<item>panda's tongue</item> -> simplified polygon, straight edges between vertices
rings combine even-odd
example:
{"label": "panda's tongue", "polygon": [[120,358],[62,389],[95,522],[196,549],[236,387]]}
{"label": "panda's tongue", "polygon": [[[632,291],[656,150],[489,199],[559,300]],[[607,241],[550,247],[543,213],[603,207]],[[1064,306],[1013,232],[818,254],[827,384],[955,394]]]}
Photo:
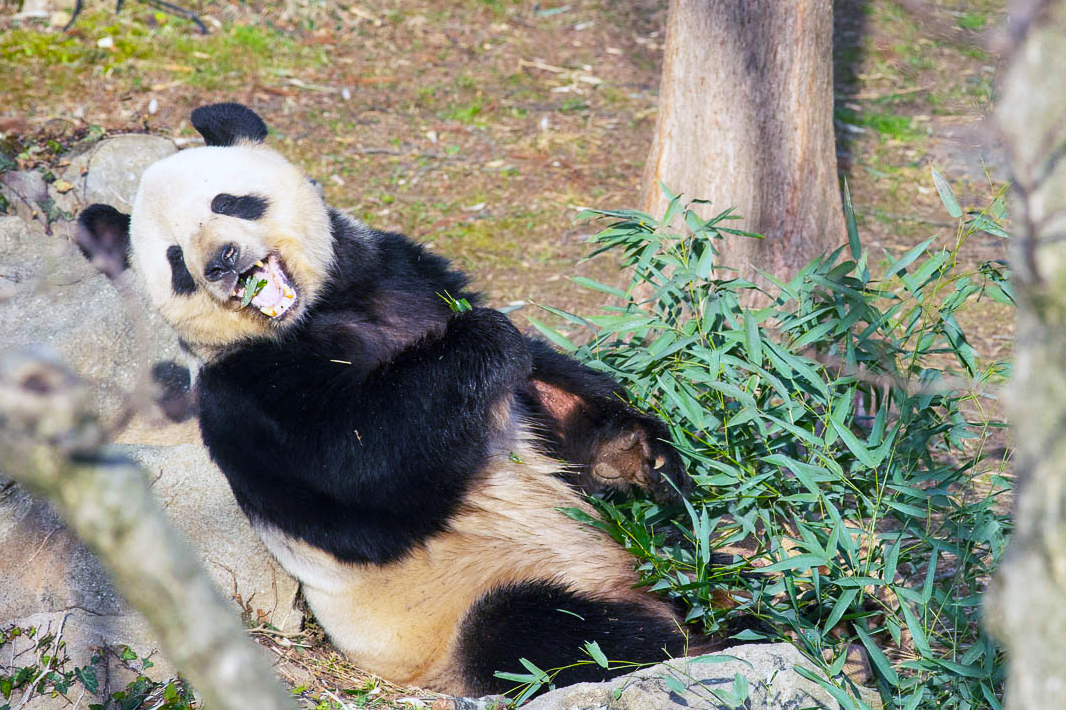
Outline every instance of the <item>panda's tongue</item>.
{"label": "panda's tongue", "polygon": [[271,255],[263,266],[259,267],[252,271],[253,283],[261,281],[266,282],[252,298],[250,303],[266,315],[270,317],[277,317],[284,313],[295,301],[296,293],[280,265],[276,256]]}

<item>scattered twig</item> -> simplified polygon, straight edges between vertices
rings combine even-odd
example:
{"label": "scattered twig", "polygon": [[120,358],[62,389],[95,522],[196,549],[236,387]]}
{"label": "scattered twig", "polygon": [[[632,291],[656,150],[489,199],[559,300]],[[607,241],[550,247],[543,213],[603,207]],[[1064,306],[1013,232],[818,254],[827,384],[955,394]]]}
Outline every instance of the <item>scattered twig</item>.
{"label": "scattered twig", "polygon": [[395,155],[402,155],[401,151],[393,149],[372,147],[370,148],[358,148],[353,151],[359,154],[372,155],[374,154]]}
{"label": "scattered twig", "polygon": [[26,565],[33,561],[46,545],[52,536],[59,528],[57,527],[50,530],[36,550],[28,559],[26,562]]}
{"label": "scattered twig", "polygon": [[259,634],[287,639],[298,638],[304,639],[307,635],[303,632],[289,633],[285,633],[279,630],[270,628],[265,625],[260,625],[258,626],[247,630],[247,633],[252,634]]}
{"label": "scattered twig", "polygon": [[861,92],[848,97],[853,100],[876,100],[891,97],[901,96],[929,91],[936,88],[935,84],[925,85],[902,89],[894,89],[883,91],[871,91]]}

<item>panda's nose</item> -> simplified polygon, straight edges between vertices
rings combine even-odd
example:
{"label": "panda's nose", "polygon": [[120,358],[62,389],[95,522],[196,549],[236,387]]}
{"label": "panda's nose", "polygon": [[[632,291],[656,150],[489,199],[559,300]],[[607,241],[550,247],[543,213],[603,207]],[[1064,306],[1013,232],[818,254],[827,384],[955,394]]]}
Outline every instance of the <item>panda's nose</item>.
{"label": "panda's nose", "polygon": [[229,243],[224,245],[217,251],[215,255],[205,266],[204,273],[205,277],[208,281],[215,282],[219,281],[227,276],[235,273],[236,265],[239,255],[239,246],[233,243]]}

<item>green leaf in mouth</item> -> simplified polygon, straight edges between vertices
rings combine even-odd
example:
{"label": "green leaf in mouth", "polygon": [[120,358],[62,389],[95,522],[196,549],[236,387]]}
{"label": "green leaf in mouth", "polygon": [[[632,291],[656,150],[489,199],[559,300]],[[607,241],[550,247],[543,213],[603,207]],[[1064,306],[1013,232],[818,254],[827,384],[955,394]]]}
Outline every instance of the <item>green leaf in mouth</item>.
{"label": "green leaf in mouth", "polygon": [[256,276],[249,274],[245,279],[243,286],[243,295],[241,301],[240,308],[246,308],[257,293],[268,283],[265,279],[257,279]]}

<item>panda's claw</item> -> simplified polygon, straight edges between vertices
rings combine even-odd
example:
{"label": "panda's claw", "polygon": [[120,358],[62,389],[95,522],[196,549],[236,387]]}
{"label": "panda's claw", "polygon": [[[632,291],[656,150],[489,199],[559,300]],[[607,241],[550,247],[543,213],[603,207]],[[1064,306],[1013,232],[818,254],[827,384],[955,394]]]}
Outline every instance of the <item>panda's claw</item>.
{"label": "panda's claw", "polygon": [[614,436],[603,441],[597,446],[589,470],[599,487],[624,490],[635,488],[645,491],[660,503],[678,503],[690,488],[690,481],[679,455],[665,440],[667,432],[660,422],[640,416],[633,424]]}

